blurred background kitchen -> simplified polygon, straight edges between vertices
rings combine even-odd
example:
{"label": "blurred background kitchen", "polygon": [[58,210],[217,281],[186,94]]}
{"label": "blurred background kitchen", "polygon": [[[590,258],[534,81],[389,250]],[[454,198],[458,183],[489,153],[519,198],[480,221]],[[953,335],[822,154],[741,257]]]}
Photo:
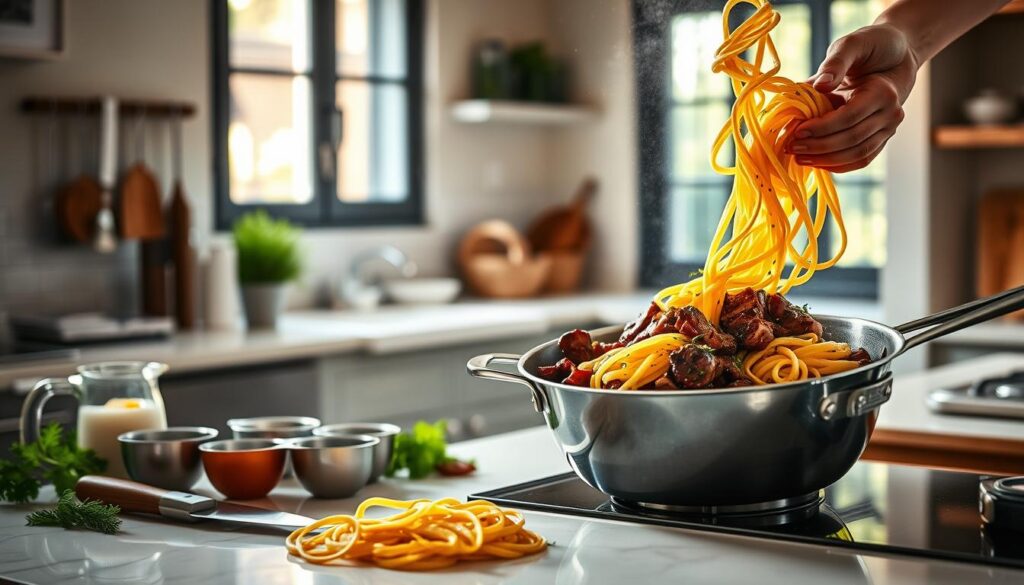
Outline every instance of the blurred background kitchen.
{"label": "blurred background kitchen", "polygon": [[[540,423],[522,391],[474,381],[464,373],[465,359],[484,350],[520,352],[569,328],[624,322],[645,307],[654,289],[683,280],[700,265],[732,182],[709,167],[708,150],[733,100],[726,79],[709,71],[720,37],[720,3],[708,0],[178,0],[0,0],[0,341],[0,432],[13,439],[22,396],[41,377],[69,374],[75,364],[127,359],[166,362],[171,368],[161,381],[169,423],[221,427],[228,418],[274,414],[319,416],[324,422],[448,420],[452,439],[490,434]],[[927,64],[908,103],[906,120],[882,157],[863,171],[836,177],[851,242],[842,262],[793,295],[815,312],[860,316],[895,324],[1024,282],[1023,68],[1005,65],[1024,45],[1024,3],[1015,1]],[[874,20],[884,0],[778,0],[783,25],[775,33],[787,77],[804,78],[813,72],[833,39]],[[898,363],[902,374],[999,351],[1024,351],[1024,323],[1010,319],[974,327],[942,339]],[[74,422],[73,402],[51,401],[48,419]]]}

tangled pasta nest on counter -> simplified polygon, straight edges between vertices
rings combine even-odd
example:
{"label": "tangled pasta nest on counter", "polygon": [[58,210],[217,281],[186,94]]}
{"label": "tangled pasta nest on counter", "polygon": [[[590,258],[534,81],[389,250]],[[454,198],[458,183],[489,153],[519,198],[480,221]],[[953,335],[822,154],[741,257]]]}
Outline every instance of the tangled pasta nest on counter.
{"label": "tangled pasta nest on counter", "polygon": [[[438,569],[451,566],[460,561],[516,558],[541,552],[547,548],[544,538],[525,528],[525,519],[519,511],[501,509],[490,502],[479,500],[462,503],[453,498],[432,501],[424,499],[405,501],[371,497],[359,505],[354,515],[335,515],[326,517],[291,533],[285,542],[289,553],[315,564],[329,564],[359,561],[372,563],[383,568],[414,571]],[[375,506],[398,510],[395,514],[380,518],[365,518],[366,511]]]}

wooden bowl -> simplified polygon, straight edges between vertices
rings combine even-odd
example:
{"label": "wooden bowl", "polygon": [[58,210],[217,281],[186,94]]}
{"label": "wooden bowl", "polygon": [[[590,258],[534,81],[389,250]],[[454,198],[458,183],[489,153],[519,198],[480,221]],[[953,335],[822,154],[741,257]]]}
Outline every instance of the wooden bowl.
{"label": "wooden bowl", "polygon": [[493,298],[521,298],[535,295],[542,290],[552,267],[552,259],[547,254],[525,259],[520,263],[514,263],[501,254],[479,254],[470,258],[463,266],[464,275],[470,288],[478,295]]}

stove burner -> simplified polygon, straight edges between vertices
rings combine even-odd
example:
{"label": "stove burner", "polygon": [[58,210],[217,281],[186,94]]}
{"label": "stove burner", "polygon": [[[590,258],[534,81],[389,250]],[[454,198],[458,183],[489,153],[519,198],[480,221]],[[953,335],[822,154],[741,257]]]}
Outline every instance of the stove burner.
{"label": "stove burner", "polygon": [[1006,375],[982,380],[973,385],[970,390],[971,395],[979,397],[991,397],[1003,399],[1020,399],[1024,398],[1024,372],[1019,371]]}
{"label": "stove burner", "polygon": [[823,492],[815,492],[801,496],[754,504],[723,506],[681,506],[625,501],[612,496],[608,505],[611,511],[665,519],[671,519],[708,524],[715,524],[746,527],[777,526],[807,519],[815,516],[824,500]]}

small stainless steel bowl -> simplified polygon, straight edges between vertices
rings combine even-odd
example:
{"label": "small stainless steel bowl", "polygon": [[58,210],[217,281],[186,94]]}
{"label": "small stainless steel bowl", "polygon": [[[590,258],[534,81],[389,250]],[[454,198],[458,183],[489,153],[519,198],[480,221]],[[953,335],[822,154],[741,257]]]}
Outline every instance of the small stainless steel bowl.
{"label": "small stainless steel bowl", "polygon": [[395,436],[401,432],[401,427],[387,423],[340,423],[321,426],[313,430],[313,434],[317,436],[337,436],[370,435],[380,439],[380,443],[374,448],[374,466],[371,474],[370,483],[376,482],[385,472],[392,457],[394,441]]}
{"label": "small stainless steel bowl", "polygon": [[172,427],[167,429],[138,430],[124,433],[118,436],[122,456],[128,475],[132,480],[170,490],[187,491],[199,480],[202,470],[199,445],[217,437],[218,433],[216,429],[205,427]]}
{"label": "small stainless steel bowl", "polygon": [[227,421],[227,425],[232,431],[235,439],[256,438],[280,438],[285,439],[290,438],[310,436],[315,428],[319,427],[321,423],[319,419],[311,417],[293,416],[268,416],[262,417],[231,419]]}
{"label": "small stainless steel bowl", "polygon": [[349,436],[318,436],[293,439],[287,443],[297,478],[304,488],[317,498],[348,498],[368,484],[374,467],[375,449],[381,442],[379,438],[368,435],[351,435]]}
{"label": "small stainless steel bowl", "polygon": [[[311,436],[314,429],[321,425],[321,421],[315,417],[293,416],[267,416],[259,417],[231,419],[227,421],[227,425],[232,431],[234,439],[262,438],[271,439],[287,439]],[[291,462],[286,462],[284,477],[291,477],[293,473]]]}

